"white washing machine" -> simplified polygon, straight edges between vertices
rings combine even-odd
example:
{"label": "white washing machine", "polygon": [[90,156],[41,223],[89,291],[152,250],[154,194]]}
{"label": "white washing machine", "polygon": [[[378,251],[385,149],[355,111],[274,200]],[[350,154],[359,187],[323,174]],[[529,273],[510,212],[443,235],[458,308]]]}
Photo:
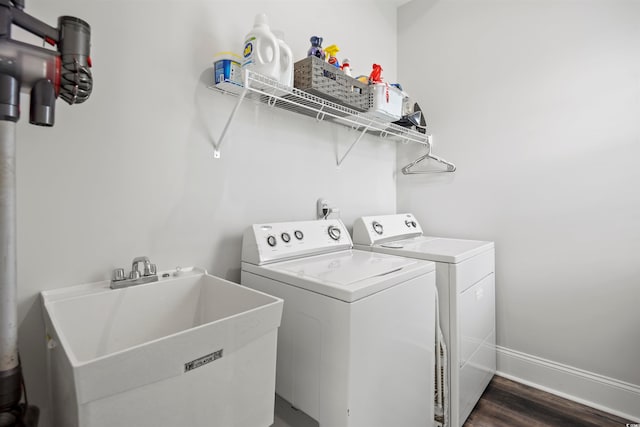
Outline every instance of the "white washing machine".
{"label": "white washing machine", "polygon": [[353,229],[354,248],[436,262],[436,282],[439,298],[440,324],[448,352],[448,371],[444,369],[444,388],[439,393],[444,396],[443,413],[447,425],[455,427],[462,426],[496,371],[495,322],[495,262],[493,242],[432,237],[424,236],[417,220],[410,214],[361,217],[355,221]]}
{"label": "white washing machine", "polygon": [[387,427],[391,426],[416,427],[434,426],[433,392],[434,384],[436,302],[435,297],[435,263],[363,251],[352,250],[352,241],[343,223],[339,220],[312,221],[258,224],[247,229],[243,236],[241,284],[284,299],[282,322],[279,328],[276,373],[276,394],[317,421],[321,427]]}

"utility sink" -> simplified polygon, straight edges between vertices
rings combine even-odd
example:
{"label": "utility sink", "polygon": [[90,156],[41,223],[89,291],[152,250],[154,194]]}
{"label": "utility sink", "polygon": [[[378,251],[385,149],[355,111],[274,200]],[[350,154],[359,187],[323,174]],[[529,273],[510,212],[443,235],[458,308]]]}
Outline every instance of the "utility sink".
{"label": "utility sink", "polygon": [[119,289],[110,289],[108,281],[42,292],[55,425],[72,427],[153,426],[270,426],[273,422],[277,330],[280,324],[283,300],[210,275],[198,268],[159,273],[160,281]]}

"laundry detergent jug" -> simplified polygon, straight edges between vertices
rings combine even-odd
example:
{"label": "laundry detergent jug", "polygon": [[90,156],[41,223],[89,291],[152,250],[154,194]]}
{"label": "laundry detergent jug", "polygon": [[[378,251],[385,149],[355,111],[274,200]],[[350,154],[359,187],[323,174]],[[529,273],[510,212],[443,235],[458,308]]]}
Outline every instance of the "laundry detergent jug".
{"label": "laundry detergent jug", "polygon": [[258,73],[275,80],[280,81],[281,72],[280,65],[280,46],[278,40],[269,28],[265,13],[256,15],[254,27],[246,36],[244,45],[242,69]]}
{"label": "laundry detergent jug", "polygon": [[279,82],[284,85],[289,87],[293,87],[294,74],[294,70],[293,55],[291,49],[284,40],[284,34],[282,31],[278,31],[274,30],[273,32],[277,39],[279,44],[280,50],[280,73]]}

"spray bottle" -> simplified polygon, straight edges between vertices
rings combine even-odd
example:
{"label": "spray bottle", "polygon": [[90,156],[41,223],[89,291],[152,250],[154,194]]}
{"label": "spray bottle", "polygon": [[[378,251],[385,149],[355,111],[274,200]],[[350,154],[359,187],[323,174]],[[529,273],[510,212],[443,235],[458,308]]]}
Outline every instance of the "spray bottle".
{"label": "spray bottle", "polygon": [[337,45],[333,44],[325,48],[324,50],[326,54],[326,59],[329,64],[333,65],[338,68],[341,68],[340,64],[336,56],[340,49]]}
{"label": "spray bottle", "polygon": [[346,75],[351,77],[352,76],[350,64],[350,60],[348,58],[344,58],[342,62],[341,67],[342,70],[345,74]]}

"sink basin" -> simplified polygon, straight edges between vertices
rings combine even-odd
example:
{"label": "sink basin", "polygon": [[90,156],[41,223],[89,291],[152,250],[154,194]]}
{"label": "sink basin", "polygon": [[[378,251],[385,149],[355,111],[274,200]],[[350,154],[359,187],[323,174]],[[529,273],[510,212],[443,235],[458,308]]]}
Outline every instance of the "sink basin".
{"label": "sink basin", "polygon": [[108,281],[42,292],[55,424],[61,426],[104,427],[117,425],[146,426],[270,426],[273,422],[277,330],[280,324],[283,301],[277,298],[210,275],[200,269],[185,269],[159,274],[162,278],[157,282],[120,289],[110,289]]}

